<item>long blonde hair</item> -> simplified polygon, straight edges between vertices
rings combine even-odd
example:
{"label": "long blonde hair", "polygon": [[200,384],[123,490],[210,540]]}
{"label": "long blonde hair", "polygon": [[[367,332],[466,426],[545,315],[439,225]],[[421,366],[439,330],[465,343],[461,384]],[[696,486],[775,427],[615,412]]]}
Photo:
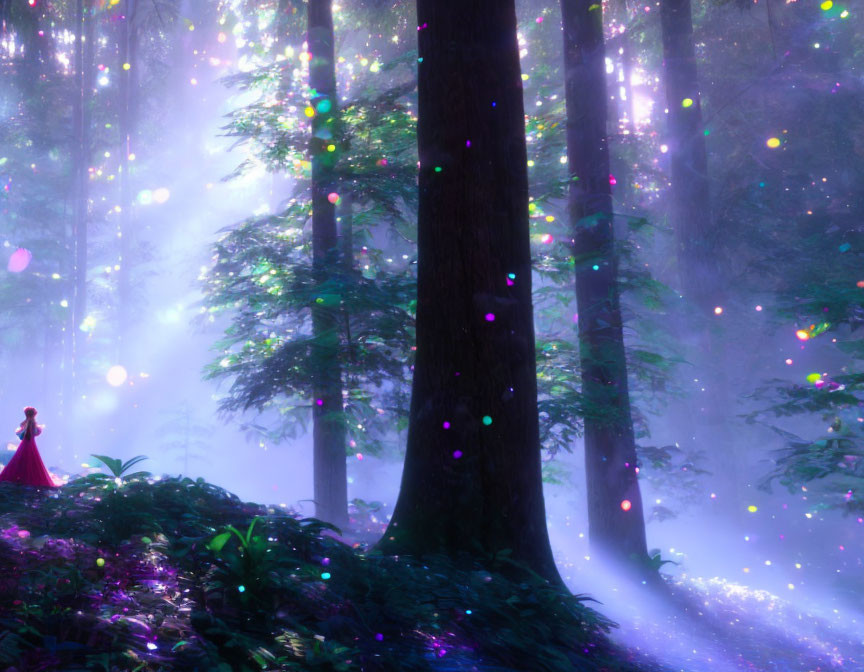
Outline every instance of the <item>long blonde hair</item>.
{"label": "long blonde hair", "polygon": [[25,418],[20,427],[25,430],[24,439],[32,439],[35,433],[34,431],[37,426],[35,418],[38,412],[34,407],[28,407],[24,409]]}

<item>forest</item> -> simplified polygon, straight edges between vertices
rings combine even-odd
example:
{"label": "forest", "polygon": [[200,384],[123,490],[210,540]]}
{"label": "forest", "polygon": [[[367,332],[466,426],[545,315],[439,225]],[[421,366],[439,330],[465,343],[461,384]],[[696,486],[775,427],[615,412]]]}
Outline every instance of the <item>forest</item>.
{"label": "forest", "polygon": [[0,414],[10,430],[0,443],[0,672],[234,672],[312,670],[323,672],[864,672],[864,29],[855,0],[0,0]]}

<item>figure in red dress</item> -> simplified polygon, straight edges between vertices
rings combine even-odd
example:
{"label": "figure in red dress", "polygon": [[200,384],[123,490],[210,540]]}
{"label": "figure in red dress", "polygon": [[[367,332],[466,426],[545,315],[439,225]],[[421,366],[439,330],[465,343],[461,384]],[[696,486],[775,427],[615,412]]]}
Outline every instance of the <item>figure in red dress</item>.
{"label": "figure in red dress", "polygon": [[36,423],[37,410],[31,406],[24,409],[25,418],[16,433],[21,441],[15,454],[10,461],[0,473],[0,482],[5,481],[26,485],[45,487],[56,487],[39,454],[35,439],[35,437],[40,435],[42,430]]}

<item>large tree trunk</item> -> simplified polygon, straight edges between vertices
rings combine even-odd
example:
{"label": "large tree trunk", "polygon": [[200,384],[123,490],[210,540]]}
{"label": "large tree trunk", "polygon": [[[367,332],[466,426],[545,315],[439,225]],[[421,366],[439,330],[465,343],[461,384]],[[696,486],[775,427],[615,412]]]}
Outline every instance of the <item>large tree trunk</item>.
{"label": "large tree trunk", "polygon": [[[340,308],[337,300],[327,296],[317,297],[312,309],[315,368],[313,383],[313,449],[314,495],[317,517],[342,527],[347,524],[347,490],[346,431],[344,420],[340,350]],[[322,284],[327,280],[328,272],[338,268],[339,252],[335,207],[328,197],[335,189],[334,167],[336,152],[328,151],[328,145],[335,143],[334,132],[336,101],[334,38],[331,0],[308,0],[308,45],[311,56],[309,84],[313,91],[311,104],[316,111],[312,121],[312,135],[310,149],[312,167],[313,261],[317,283]]]}
{"label": "large tree trunk", "polygon": [[562,0],[567,108],[567,141],[570,174],[569,209],[573,229],[576,264],[576,292],[579,316],[579,340],[582,375],[582,391],[588,411],[584,419],[586,470],[590,543],[594,550],[614,560],[638,562],[647,558],[643,510],[636,469],[636,452],[629,397],[619,292],[617,280],[618,268],[614,237],[606,123],[607,101],[602,18],[602,11],[593,0]]}
{"label": "large tree trunk", "polygon": [[541,477],[528,220],[528,192],[523,101],[513,0],[477,0],[468,3],[418,0],[419,75],[418,141],[421,166],[419,177],[417,346],[406,455],[400,492],[392,520],[378,548],[389,553],[491,554],[505,549],[552,582],[560,582],[548,539]]}

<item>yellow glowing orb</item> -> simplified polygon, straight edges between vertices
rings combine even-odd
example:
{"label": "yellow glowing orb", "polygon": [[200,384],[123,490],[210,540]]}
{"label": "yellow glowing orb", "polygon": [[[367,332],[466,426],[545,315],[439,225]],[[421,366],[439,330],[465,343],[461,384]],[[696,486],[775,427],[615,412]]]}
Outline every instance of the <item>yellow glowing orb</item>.
{"label": "yellow glowing orb", "polygon": [[779,138],[773,137],[771,138],[770,138],[766,141],[766,145],[770,148],[776,148],[780,146],[781,142]]}

